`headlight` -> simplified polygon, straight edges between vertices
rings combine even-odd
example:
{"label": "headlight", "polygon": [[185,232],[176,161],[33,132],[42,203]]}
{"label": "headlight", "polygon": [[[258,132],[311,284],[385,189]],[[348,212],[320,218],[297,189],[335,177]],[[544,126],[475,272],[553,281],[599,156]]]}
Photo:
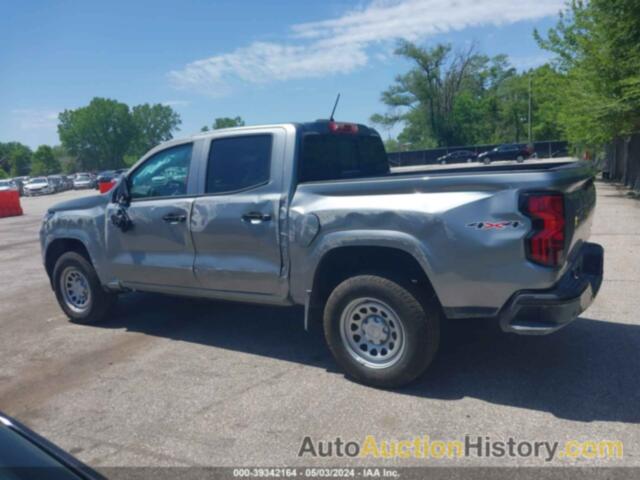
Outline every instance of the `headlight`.
{"label": "headlight", "polygon": [[48,210],[44,215],[43,220],[43,222],[47,222],[52,219],[56,212]]}

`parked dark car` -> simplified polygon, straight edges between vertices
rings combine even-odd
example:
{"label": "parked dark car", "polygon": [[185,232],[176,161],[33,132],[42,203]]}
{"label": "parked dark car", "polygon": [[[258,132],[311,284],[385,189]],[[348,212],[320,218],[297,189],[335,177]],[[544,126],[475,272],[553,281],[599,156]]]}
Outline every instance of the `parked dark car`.
{"label": "parked dark car", "polygon": [[457,163],[472,162],[476,160],[478,155],[474,152],[469,150],[460,150],[456,151],[447,153],[447,154],[437,158],[437,162],[441,164]]}
{"label": "parked dark car", "polygon": [[101,171],[97,176],[97,183],[104,182],[108,182],[110,181],[116,177],[116,172],[114,171]]}
{"label": "parked dark car", "polygon": [[52,480],[79,480],[104,479],[104,477],[16,420],[0,413],[0,478],[15,480],[37,480],[41,479]]}
{"label": "parked dark car", "polygon": [[66,175],[62,177],[64,188],[65,190],[69,190],[73,189],[73,180],[72,176]]}
{"label": "parked dark car", "polygon": [[21,177],[15,177],[17,178],[10,179],[10,180],[18,191],[20,196],[24,196],[24,182]]}
{"label": "parked dark car", "polygon": [[534,152],[533,148],[529,145],[523,144],[503,144],[491,150],[478,155],[478,161],[481,161],[486,164],[490,163],[491,161],[502,160],[517,160],[519,163],[531,157]]}
{"label": "parked dark car", "polygon": [[570,156],[569,152],[567,148],[563,148],[555,151],[551,154],[551,158],[555,158],[568,157]]}
{"label": "parked dark car", "polygon": [[64,182],[61,176],[57,175],[53,175],[48,177],[50,183],[53,189],[54,193],[57,193],[64,190],[65,189],[64,184]]}

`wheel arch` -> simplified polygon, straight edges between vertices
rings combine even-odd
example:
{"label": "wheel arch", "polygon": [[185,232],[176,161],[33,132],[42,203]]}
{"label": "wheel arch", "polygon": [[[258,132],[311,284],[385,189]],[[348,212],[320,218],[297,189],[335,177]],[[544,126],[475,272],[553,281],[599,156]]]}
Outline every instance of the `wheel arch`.
{"label": "wheel arch", "polygon": [[84,242],[79,239],[70,237],[63,238],[57,238],[51,241],[46,248],[44,261],[45,269],[50,280],[52,283],[53,270],[57,261],[62,254],[73,251],[79,254],[85,258],[89,263],[93,264],[89,251]]}
{"label": "wheel arch", "polygon": [[[335,246],[323,252],[314,268],[306,305],[306,312],[305,325],[315,323],[321,319],[325,304],[330,294],[337,285],[349,277],[362,274],[381,274],[401,282],[409,282],[415,285],[427,295],[434,295],[439,302],[438,296],[429,276],[428,270],[425,266],[426,259],[419,260],[414,251],[403,248],[372,242]],[[400,242],[403,246],[407,246],[406,242]]]}

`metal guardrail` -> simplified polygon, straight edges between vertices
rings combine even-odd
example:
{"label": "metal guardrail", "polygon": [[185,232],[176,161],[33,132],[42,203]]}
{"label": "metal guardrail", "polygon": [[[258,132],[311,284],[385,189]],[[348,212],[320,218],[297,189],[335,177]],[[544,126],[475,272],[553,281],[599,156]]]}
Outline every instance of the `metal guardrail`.
{"label": "metal guardrail", "polygon": [[[500,144],[491,144],[489,145],[456,146],[413,151],[392,152],[388,153],[389,162],[393,166],[425,165],[437,163],[437,158],[448,153],[461,150],[469,150],[478,154],[493,149]],[[551,158],[556,152],[566,152],[560,156],[565,156],[569,144],[565,141],[540,141],[533,144],[534,150],[539,158]]]}

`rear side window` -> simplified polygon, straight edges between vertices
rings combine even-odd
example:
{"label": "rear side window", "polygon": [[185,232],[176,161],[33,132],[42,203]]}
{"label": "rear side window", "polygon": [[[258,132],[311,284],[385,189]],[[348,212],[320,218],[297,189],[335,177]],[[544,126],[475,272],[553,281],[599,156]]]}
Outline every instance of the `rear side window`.
{"label": "rear side window", "polygon": [[299,163],[299,173],[298,178],[300,182],[316,181],[384,175],[390,171],[387,156],[381,139],[377,136],[322,134],[308,134],[303,137],[302,148]]}
{"label": "rear side window", "polygon": [[272,135],[268,134],[249,135],[225,138],[214,140],[211,145],[208,161],[206,187],[206,193],[218,193],[231,192],[251,188],[268,182],[270,177],[270,171],[272,144]]}

